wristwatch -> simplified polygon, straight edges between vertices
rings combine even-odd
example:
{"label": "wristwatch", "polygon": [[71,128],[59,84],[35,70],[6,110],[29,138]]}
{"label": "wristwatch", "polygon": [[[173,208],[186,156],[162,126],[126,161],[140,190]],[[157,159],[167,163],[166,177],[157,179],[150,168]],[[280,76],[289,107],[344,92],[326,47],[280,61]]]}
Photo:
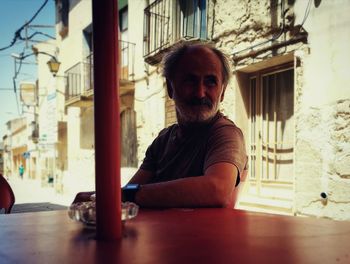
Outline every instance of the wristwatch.
{"label": "wristwatch", "polygon": [[138,184],[128,184],[123,187],[122,188],[122,202],[127,202],[125,201],[134,202],[135,200],[135,198],[136,194],[140,188],[140,185]]}

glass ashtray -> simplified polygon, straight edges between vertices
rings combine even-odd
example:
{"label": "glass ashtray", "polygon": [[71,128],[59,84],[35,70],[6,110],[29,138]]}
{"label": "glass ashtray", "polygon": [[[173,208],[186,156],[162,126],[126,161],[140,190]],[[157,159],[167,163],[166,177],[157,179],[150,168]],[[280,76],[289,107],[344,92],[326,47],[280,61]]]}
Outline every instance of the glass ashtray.
{"label": "glass ashtray", "polygon": [[[92,226],[96,224],[96,209],[95,202],[93,199],[92,201],[75,203],[70,206],[68,210],[68,214],[71,219],[77,221],[84,223],[86,225]],[[137,216],[139,207],[135,203],[129,202],[123,202],[122,205],[121,215],[122,221],[125,221],[133,218]]]}

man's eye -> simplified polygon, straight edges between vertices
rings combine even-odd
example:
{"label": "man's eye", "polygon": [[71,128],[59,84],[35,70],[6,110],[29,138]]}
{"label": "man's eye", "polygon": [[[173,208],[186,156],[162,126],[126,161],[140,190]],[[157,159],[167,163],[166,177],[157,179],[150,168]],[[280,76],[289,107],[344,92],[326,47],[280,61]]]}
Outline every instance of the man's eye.
{"label": "man's eye", "polygon": [[205,84],[208,86],[215,86],[217,85],[217,81],[216,78],[208,77],[210,78],[206,78],[205,80]]}
{"label": "man's eye", "polygon": [[197,80],[193,77],[186,77],[184,80],[185,83],[190,84],[194,84],[196,81]]}

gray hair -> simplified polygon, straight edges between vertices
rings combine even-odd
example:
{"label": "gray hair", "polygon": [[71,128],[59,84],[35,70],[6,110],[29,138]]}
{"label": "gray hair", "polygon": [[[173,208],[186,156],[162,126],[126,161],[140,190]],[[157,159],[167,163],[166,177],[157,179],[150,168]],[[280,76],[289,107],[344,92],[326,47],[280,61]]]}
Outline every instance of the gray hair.
{"label": "gray hair", "polygon": [[205,43],[201,43],[185,42],[175,46],[163,57],[162,64],[163,75],[166,79],[171,80],[175,71],[177,65],[179,60],[186,52],[189,48],[194,47],[203,47],[208,49],[215,53],[219,59],[221,63],[222,67],[222,82],[224,87],[226,87],[229,81],[231,74],[230,65],[228,57],[221,51],[212,45]]}

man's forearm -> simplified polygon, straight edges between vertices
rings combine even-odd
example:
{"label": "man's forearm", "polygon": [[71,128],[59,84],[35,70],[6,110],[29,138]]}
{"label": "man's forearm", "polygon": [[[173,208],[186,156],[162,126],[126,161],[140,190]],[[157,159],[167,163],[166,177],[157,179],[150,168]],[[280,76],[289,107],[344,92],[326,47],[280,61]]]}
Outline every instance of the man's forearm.
{"label": "man's forearm", "polygon": [[205,176],[191,177],[165,182],[143,185],[136,195],[135,202],[143,207],[223,207],[225,206],[234,187],[235,177],[232,179],[222,179],[208,175]]}

